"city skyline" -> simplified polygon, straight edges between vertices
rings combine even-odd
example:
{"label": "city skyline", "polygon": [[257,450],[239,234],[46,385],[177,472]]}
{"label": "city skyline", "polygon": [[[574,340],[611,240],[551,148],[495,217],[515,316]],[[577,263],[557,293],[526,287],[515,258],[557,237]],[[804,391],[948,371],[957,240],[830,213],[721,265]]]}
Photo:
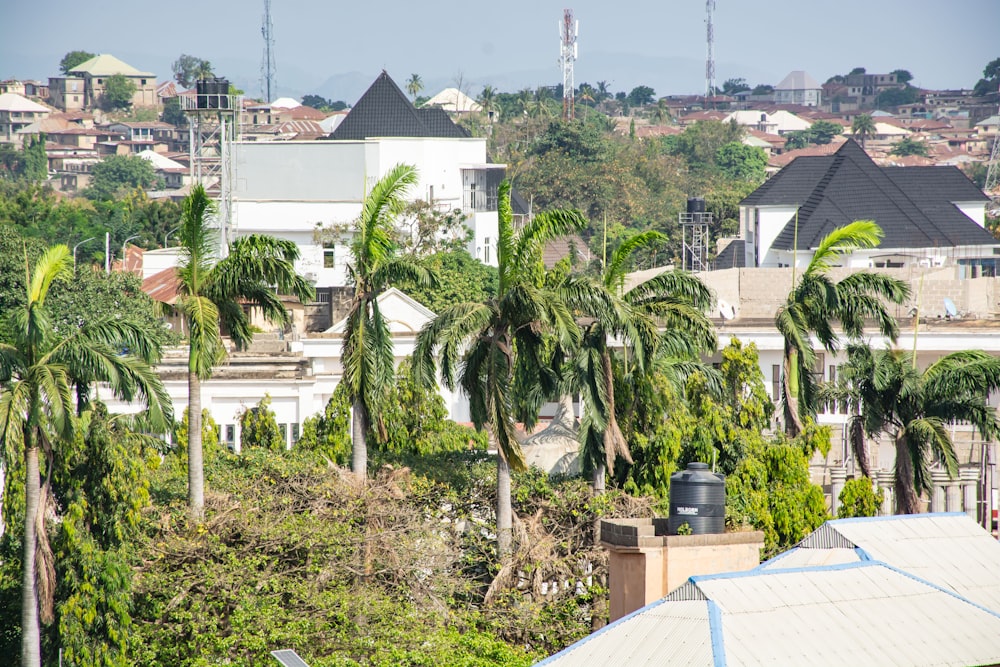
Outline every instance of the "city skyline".
{"label": "city skyline", "polygon": [[[615,5],[588,0],[556,4],[513,0],[499,7],[440,2],[433,10],[414,4],[361,3],[346,9],[310,0],[293,3],[272,0],[278,93],[298,97],[311,92],[352,102],[383,68],[401,85],[413,72],[421,75],[428,93],[459,82],[473,95],[489,84],[503,91],[559,83],[557,26],[565,6],[571,5],[580,25],[576,83],[608,81],[612,90],[628,90],[639,84],[652,86],[658,95],[704,92],[705,82],[705,1],[631,2],[628,13]],[[791,70],[804,70],[820,82],[860,65],[875,73],[907,68],[914,76],[914,85],[927,88],[972,88],[988,62],[999,56],[990,34],[1000,22],[1000,3],[989,0],[957,0],[944,10],[927,2],[932,11],[914,11],[916,3],[893,0],[878,3],[850,0],[824,4],[776,0],[765,9],[731,0],[718,0],[714,17],[716,81],[720,87],[727,78],[742,77],[750,84],[777,84]],[[104,0],[70,12],[62,0],[40,0],[7,8],[8,25],[36,25],[38,29],[9,31],[0,47],[0,76],[43,79],[57,75],[60,58],[71,50],[110,53],[163,81],[171,79],[170,65],[182,52],[203,58],[253,96],[259,93],[264,1],[199,3],[177,0],[161,15],[125,0]]]}

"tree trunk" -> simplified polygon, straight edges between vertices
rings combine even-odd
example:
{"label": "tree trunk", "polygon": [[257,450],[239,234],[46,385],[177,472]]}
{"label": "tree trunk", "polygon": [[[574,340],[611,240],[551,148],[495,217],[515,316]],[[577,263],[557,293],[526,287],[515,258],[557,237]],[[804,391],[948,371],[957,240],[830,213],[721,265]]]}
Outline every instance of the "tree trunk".
{"label": "tree trunk", "polygon": [[509,465],[502,453],[498,451],[497,458],[497,505],[496,509],[498,554],[501,560],[505,560],[510,555],[512,536],[511,474]]}
{"label": "tree trunk", "polygon": [[189,511],[191,519],[198,524],[204,520],[204,478],[202,432],[202,413],[200,387],[200,380],[196,373],[189,371],[188,380],[188,451],[189,495]]}
{"label": "tree trunk", "polygon": [[36,516],[39,509],[40,490],[39,451],[37,447],[26,444],[25,456],[26,468],[25,497],[26,502],[24,530],[22,588],[22,614],[21,619],[22,641],[22,659],[21,663],[23,667],[40,667],[41,663],[37,592],[36,587],[36,568],[35,564],[37,539],[36,530]]}
{"label": "tree trunk", "polygon": [[359,480],[365,480],[367,473],[367,464],[368,460],[367,451],[367,423],[365,409],[360,397],[354,400],[352,407],[352,471]]}
{"label": "tree trunk", "polygon": [[897,436],[895,443],[896,454],[894,483],[896,499],[896,514],[919,514],[919,500],[914,485],[913,463],[910,454],[906,435]]}
{"label": "tree trunk", "polygon": [[784,377],[782,382],[784,395],[785,433],[791,439],[802,433],[803,427],[799,413],[799,399],[798,356],[796,349],[791,349],[784,359]]}
{"label": "tree trunk", "polygon": [[600,462],[595,465],[593,473],[592,487],[594,496],[599,495],[605,492],[606,465],[604,462]]}

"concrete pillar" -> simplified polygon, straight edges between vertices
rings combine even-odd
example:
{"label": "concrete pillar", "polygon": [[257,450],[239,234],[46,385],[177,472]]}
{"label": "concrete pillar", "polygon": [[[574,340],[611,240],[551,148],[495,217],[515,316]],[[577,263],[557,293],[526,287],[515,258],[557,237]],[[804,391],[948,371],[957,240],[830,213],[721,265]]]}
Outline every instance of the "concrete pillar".
{"label": "concrete pillar", "polygon": [[962,485],[963,497],[963,508],[966,514],[976,521],[978,516],[977,510],[978,492],[978,471],[973,468],[965,468],[960,471],[960,477]]}
{"label": "concrete pillar", "polygon": [[880,470],[872,472],[876,483],[883,491],[883,503],[880,511],[880,515],[885,516],[889,516],[893,514],[895,509],[894,492],[893,483],[894,485],[894,475],[893,471]]}
{"label": "concrete pillar", "polygon": [[940,470],[935,470],[931,472],[932,487],[930,512],[945,512],[945,486],[949,480],[947,472]]}
{"label": "concrete pillar", "polygon": [[945,492],[945,508],[947,512],[958,512],[962,511],[962,495],[960,486],[961,482],[958,474],[953,478],[949,478],[946,483]]}
{"label": "concrete pillar", "polygon": [[831,513],[833,517],[837,518],[840,505],[840,501],[839,497],[844,488],[846,477],[846,470],[842,468],[835,468],[830,470],[831,486]]}

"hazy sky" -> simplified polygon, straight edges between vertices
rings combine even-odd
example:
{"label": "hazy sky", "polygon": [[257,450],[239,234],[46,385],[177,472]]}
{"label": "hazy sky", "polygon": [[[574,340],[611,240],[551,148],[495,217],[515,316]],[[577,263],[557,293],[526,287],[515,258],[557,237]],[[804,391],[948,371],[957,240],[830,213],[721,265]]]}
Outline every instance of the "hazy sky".
{"label": "hazy sky", "polygon": [[[509,0],[505,2],[271,0],[279,92],[296,96],[312,92],[352,102],[383,67],[402,85],[412,72],[421,74],[429,94],[459,78],[474,95],[487,83],[504,90],[560,82],[557,27],[564,7],[571,5],[580,24],[576,82],[608,80],[612,90],[628,90],[639,83],[652,86],[658,95],[704,91],[706,45],[704,0],[615,1],[579,0]],[[973,87],[986,63],[999,56],[1000,0],[772,0],[765,2],[718,0],[715,15],[715,52],[717,84],[730,77],[745,77],[750,84],[779,82],[790,70],[804,69],[820,82],[859,65],[874,73],[904,68],[914,73],[916,85],[930,88]],[[259,75],[263,44],[261,29],[264,0],[93,0],[84,4],[62,0],[4,1],[0,16],[0,77],[43,78],[58,74],[58,62],[70,49],[112,54],[162,80],[170,78],[170,64],[183,52],[210,60],[216,70],[254,94],[260,92]]]}

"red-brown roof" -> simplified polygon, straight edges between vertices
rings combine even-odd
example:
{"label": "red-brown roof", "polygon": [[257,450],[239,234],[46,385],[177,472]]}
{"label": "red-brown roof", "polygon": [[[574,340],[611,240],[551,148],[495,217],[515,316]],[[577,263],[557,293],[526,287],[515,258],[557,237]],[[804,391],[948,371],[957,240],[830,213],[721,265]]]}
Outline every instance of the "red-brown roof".
{"label": "red-brown roof", "polygon": [[827,144],[811,145],[804,148],[787,151],[779,155],[772,156],[767,164],[772,167],[783,167],[793,161],[796,157],[803,156],[825,156],[835,154],[845,141],[843,139],[839,140],[835,139],[831,143]]}
{"label": "red-brown roof", "polygon": [[176,302],[180,293],[180,282],[175,268],[171,267],[150,276],[142,281],[142,290],[154,300],[162,303],[166,303],[172,305]]}

